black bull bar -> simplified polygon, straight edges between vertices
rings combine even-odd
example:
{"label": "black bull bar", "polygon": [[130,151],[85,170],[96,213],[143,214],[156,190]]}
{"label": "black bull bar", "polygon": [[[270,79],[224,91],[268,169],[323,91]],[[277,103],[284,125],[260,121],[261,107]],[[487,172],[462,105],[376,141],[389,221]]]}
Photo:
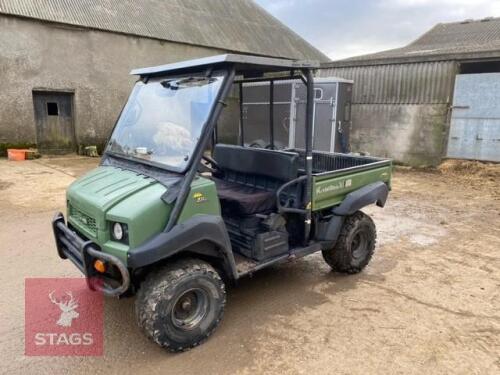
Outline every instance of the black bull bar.
{"label": "black bull bar", "polygon": [[[52,223],[58,254],[63,259],[69,259],[86,277],[88,287],[92,290],[98,291],[108,296],[118,296],[127,291],[130,285],[130,275],[128,270],[122,262],[117,257],[100,251],[95,243],[82,238],[75,232],[66,225],[63,214],[59,212],[55,216]],[[112,286],[92,267],[93,263],[97,258],[116,267],[121,275],[121,281],[119,281],[119,286]]]}

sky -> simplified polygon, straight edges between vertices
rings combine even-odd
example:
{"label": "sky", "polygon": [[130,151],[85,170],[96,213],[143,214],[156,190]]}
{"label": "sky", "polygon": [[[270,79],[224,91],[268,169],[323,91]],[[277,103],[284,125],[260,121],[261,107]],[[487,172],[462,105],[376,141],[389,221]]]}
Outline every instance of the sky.
{"label": "sky", "polygon": [[500,18],[500,0],[337,0],[254,0],[261,6],[333,60],[401,47],[413,41],[437,23],[460,21],[467,19],[480,19],[491,16]]}

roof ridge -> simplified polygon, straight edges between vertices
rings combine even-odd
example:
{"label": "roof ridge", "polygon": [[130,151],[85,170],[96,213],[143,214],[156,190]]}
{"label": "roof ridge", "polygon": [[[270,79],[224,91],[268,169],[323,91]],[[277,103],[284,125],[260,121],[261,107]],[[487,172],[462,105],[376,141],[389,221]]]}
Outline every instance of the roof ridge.
{"label": "roof ridge", "polygon": [[438,25],[446,25],[467,24],[487,22],[496,21],[500,21],[500,17],[487,16],[479,19],[472,19],[472,18],[459,21],[445,22],[437,24]]}

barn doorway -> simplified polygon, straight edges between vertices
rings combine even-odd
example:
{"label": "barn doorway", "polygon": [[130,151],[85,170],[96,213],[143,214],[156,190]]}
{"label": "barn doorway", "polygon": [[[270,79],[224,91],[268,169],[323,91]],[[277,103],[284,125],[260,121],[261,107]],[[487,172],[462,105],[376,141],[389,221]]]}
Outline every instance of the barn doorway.
{"label": "barn doorway", "polygon": [[37,140],[37,144],[40,152],[48,154],[61,154],[74,152],[76,150],[75,143],[75,134],[73,112],[73,93],[65,92],[33,91],[33,98]]}

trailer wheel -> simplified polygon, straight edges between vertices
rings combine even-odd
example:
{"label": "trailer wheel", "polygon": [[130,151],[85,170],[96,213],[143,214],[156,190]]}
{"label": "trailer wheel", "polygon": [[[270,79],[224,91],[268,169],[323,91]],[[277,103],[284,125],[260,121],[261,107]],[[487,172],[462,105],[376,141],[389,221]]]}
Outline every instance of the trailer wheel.
{"label": "trailer wheel", "polygon": [[321,251],[326,262],[334,271],[351,274],[355,274],[363,270],[369,262],[374,252],[376,240],[376,229],[373,220],[367,215],[360,211],[358,211],[352,215],[346,218],[338,238],[333,248]]}
{"label": "trailer wheel", "polygon": [[218,273],[208,263],[194,259],[185,259],[161,268],[151,273],[143,283],[138,293],[136,301],[136,317],[139,326],[148,337],[159,345],[173,352],[184,351],[198,345],[207,339],[218,326],[223,316],[226,298],[225,286]]}

